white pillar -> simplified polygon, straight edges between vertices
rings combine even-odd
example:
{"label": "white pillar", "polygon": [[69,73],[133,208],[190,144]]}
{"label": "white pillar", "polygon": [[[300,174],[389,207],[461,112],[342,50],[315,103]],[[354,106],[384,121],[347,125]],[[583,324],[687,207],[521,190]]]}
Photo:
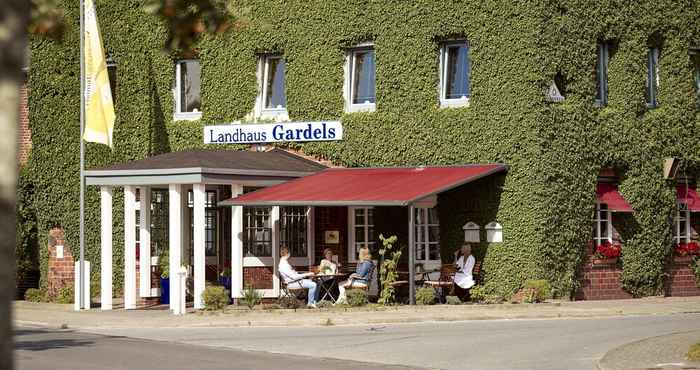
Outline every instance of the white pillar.
{"label": "white pillar", "polygon": [[193,262],[194,266],[193,270],[194,288],[194,309],[200,309],[204,308],[202,297],[205,287],[205,261],[206,257],[205,248],[205,203],[206,199],[205,184],[193,184]]}
{"label": "white pillar", "polygon": [[124,309],[136,309],[136,236],[135,203],[136,199],[135,194],[135,187],[131,186],[124,186]]}
{"label": "white pillar", "polygon": [[181,265],[182,231],[182,185],[178,184],[169,184],[169,268],[170,274],[169,278],[170,282],[170,309],[175,310],[181,297],[180,288],[177,282],[177,274],[180,269]]}
{"label": "white pillar", "polygon": [[[232,206],[231,219],[231,294],[232,298],[241,298],[241,293],[243,289],[243,206]],[[237,197],[243,193],[243,186],[234,183],[231,188],[232,197]]]}
{"label": "white pillar", "polygon": [[308,207],[307,212],[307,244],[308,250],[309,266],[315,265],[315,227],[314,229],[315,223],[315,207]]}
{"label": "white pillar", "polygon": [[150,187],[139,187],[140,199],[140,207],[139,212],[140,216],[139,225],[139,248],[140,270],[139,285],[140,297],[151,297],[151,210],[150,206],[151,202],[151,191]]}
{"label": "white pillar", "polygon": [[278,272],[279,257],[280,237],[280,206],[273,206],[271,210],[272,241],[273,271],[273,291],[275,297],[279,296],[280,290],[280,284]]}
{"label": "white pillar", "polygon": [[79,291],[80,291],[79,287],[81,279],[80,278],[80,260],[74,266],[75,270],[74,275],[74,310],[79,311],[82,309],[88,310],[91,308],[90,279],[90,261],[85,260],[84,263],[84,269],[85,277],[86,278],[82,279],[83,283],[83,307],[80,307]]}
{"label": "white pillar", "polygon": [[112,187],[102,186],[100,189],[101,215],[101,287],[100,291],[101,299],[101,310],[111,310],[112,308],[112,253],[112,243],[113,237],[112,232]]}

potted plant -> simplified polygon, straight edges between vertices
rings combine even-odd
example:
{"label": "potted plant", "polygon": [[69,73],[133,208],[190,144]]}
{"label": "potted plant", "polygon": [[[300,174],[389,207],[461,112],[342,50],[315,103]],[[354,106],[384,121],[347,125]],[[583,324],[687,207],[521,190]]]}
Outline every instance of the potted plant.
{"label": "potted plant", "polygon": [[593,262],[595,264],[615,264],[621,254],[621,250],[622,248],[620,242],[612,242],[606,241],[595,247]]}
{"label": "potted plant", "polygon": [[223,270],[219,275],[218,279],[220,284],[221,285],[226,289],[230,291],[231,289],[231,263],[227,261],[224,265],[224,269]]}
{"label": "potted plant", "polygon": [[700,244],[696,241],[692,241],[688,243],[679,243],[674,246],[674,262],[679,263],[691,262],[694,257],[700,255]]}
{"label": "potted plant", "polygon": [[169,257],[167,253],[163,252],[159,258],[160,282],[160,288],[161,295],[160,302],[163,304],[169,304],[169,268]]}

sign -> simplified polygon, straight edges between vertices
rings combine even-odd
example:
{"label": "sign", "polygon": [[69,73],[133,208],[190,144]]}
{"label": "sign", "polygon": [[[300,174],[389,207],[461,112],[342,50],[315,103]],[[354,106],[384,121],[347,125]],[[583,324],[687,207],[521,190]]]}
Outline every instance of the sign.
{"label": "sign", "polygon": [[315,122],[296,122],[265,124],[237,124],[206,126],[204,128],[203,136],[205,144],[245,144],[279,142],[329,141],[336,140],[341,140],[343,136],[343,129],[340,121],[319,121]]}
{"label": "sign", "polygon": [[339,244],[340,240],[340,234],[338,230],[333,230],[329,231],[325,231],[324,238],[325,244]]}

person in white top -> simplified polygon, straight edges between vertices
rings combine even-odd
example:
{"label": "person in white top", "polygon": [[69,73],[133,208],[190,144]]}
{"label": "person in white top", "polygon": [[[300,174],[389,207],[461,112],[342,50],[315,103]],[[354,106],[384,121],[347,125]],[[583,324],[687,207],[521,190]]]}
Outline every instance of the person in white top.
{"label": "person in white top", "polygon": [[315,275],[311,272],[307,273],[298,273],[291,265],[288,261],[290,254],[289,249],[285,246],[280,247],[280,261],[278,266],[278,270],[288,287],[292,289],[308,289],[307,307],[316,308],[317,293],[318,295],[317,285],[314,281],[307,278]]}
{"label": "person in white top", "polygon": [[333,250],[327,247],[324,251],[324,259],[320,260],[319,271],[319,275],[332,275],[337,274],[339,265],[340,264],[333,261]]}
{"label": "person in white top", "polygon": [[475,285],[472,272],[475,264],[475,259],[471,252],[471,244],[464,244],[461,249],[455,252],[456,262],[455,260],[456,271],[454,278],[454,282],[458,291],[458,296],[465,297],[471,287]]}

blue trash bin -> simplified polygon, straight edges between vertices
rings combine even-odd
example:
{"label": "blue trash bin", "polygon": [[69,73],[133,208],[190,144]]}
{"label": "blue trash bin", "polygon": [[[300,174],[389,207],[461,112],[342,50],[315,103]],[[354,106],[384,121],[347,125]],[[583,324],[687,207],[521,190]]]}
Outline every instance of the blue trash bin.
{"label": "blue trash bin", "polygon": [[169,304],[169,278],[160,278],[161,293],[161,297],[160,300],[161,304]]}

